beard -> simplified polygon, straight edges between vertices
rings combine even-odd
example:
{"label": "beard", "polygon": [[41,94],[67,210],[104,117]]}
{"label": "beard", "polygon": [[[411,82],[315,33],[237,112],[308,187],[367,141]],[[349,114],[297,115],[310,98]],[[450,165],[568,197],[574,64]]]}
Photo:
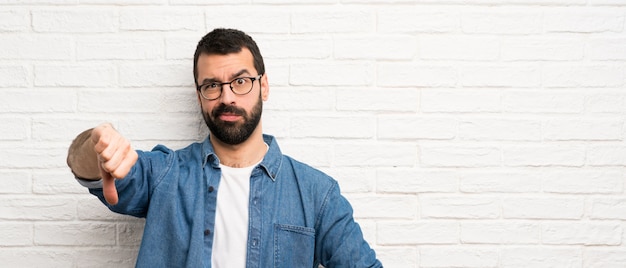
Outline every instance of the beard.
{"label": "beard", "polygon": [[[202,111],[205,122],[213,136],[224,143],[231,145],[237,145],[242,143],[249,138],[257,127],[261,119],[263,102],[260,95],[258,101],[252,109],[249,115],[244,109],[222,103],[214,108],[211,112]],[[227,122],[219,119],[219,116],[224,113],[228,113],[238,115],[243,118],[243,123],[235,122]]]}

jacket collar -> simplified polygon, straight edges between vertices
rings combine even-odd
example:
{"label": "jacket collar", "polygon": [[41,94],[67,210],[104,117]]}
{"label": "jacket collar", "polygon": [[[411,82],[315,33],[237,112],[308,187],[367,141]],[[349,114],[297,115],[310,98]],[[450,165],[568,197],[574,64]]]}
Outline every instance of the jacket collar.
{"label": "jacket collar", "polygon": [[[262,168],[272,181],[276,180],[282,161],[282,153],[275,138],[271,135],[263,134],[263,139],[265,143],[269,146],[269,148],[259,166]],[[216,154],[212,145],[210,141],[210,134],[202,143],[203,162],[203,166],[210,165],[214,168],[219,168],[220,161]]]}

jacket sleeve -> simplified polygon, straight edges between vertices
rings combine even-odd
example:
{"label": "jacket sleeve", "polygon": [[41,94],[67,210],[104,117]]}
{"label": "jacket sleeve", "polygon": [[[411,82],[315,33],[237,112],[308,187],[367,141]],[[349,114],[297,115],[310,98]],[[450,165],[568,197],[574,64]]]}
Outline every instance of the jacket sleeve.
{"label": "jacket sleeve", "polygon": [[316,225],[317,232],[316,239],[316,261],[325,267],[329,268],[344,267],[382,267],[381,262],[377,259],[374,251],[364,239],[360,226],[354,221],[352,208],[348,201],[341,195],[338,184],[335,182],[328,191],[323,203]]}
{"label": "jacket sleeve", "polygon": [[89,188],[90,193],[96,196],[113,212],[139,217],[146,217],[151,195],[154,189],[163,178],[172,164],[173,158],[173,151],[163,146],[157,146],[151,152],[138,151],[138,160],[125,178],[116,180],[115,183],[118,193],[119,201],[116,205],[109,205],[104,198],[102,188]]}

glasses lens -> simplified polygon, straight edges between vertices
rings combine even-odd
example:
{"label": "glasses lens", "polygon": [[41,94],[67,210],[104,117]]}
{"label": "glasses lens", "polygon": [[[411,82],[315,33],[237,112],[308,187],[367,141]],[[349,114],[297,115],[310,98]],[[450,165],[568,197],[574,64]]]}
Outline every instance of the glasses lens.
{"label": "glasses lens", "polygon": [[238,78],[234,80],[233,80],[231,84],[233,91],[237,94],[247,94],[252,88],[253,84],[251,79],[249,78]]}
{"label": "glasses lens", "polygon": [[209,99],[214,99],[218,98],[221,92],[220,87],[219,85],[215,83],[210,83],[212,84],[207,84],[202,86],[200,89],[201,94],[206,98]]}

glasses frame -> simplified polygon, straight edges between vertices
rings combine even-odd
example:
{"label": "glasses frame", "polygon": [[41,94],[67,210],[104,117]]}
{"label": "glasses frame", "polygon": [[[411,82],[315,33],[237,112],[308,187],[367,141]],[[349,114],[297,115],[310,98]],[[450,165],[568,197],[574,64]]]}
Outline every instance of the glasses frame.
{"label": "glasses frame", "polygon": [[[254,77],[238,77],[234,79],[229,82],[212,82],[204,84],[199,85],[197,86],[197,90],[202,97],[203,98],[207,100],[215,100],[220,98],[223,93],[223,85],[229,85],[230,90],[236,95],[245,95],[251,92],[254,87],[254,82],[258,80],[260,83],[260,80],[264,74],[260,74]],[[243,79],[241,78],[246,78],[251,80],[251,86],[249,90],[247,92],[243,93],[239,93],[235,92],[232,83],[239,79]],[[216,84],[218,85],[220,89],[220,93],[217,97],[213,98],[207,98],[202,92],[201,88],[209,84]]]}

